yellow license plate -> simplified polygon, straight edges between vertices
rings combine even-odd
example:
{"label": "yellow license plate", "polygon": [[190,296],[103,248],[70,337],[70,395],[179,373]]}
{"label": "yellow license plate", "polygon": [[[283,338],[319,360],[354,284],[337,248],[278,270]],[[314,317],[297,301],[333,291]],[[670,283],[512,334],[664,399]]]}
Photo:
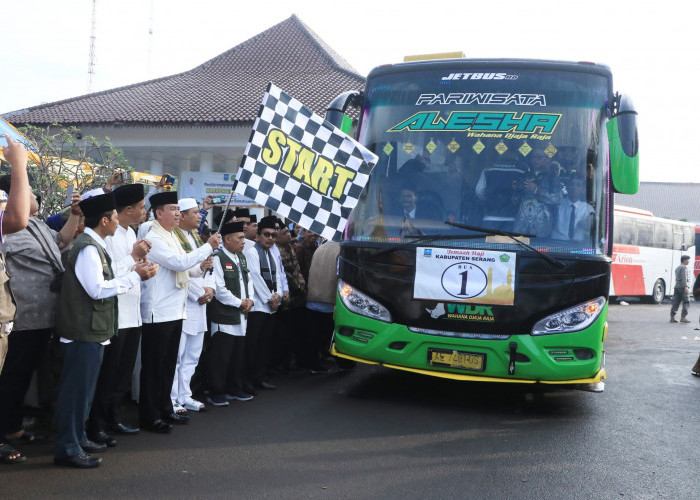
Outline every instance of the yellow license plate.
{"label": "yellow license plate", "polygon": [[485,371],[485,354],[443,349],[428,349],[428,365],[433,366],[456,368],[473,371]]}

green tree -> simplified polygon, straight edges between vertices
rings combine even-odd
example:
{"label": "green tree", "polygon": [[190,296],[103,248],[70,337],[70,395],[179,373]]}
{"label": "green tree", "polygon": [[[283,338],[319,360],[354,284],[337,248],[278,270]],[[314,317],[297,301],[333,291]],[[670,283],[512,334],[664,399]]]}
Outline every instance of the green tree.
{"label": "green tree", "polygon": [[40,218],[44,218],[63,209],[67,191],[69,184],[73,184],[75,190],[81,193],[91,189],[105,186],[115,174],[133,170],[124,157],[123,152],[112,145],[108,136],[102,140],[92,136],[84,136],[76,126],[62,126],[55,123],[45,128],[28,125],[18,129],[24,134],[35,149],[35,155],[30,155],[29,173],[34,193],[41,197]]}

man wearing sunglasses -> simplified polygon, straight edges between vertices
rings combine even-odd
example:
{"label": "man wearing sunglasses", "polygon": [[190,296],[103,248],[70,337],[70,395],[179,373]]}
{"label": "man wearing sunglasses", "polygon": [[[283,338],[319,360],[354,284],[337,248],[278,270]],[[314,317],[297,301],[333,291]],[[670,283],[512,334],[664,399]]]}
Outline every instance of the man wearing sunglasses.
{"label": "man wearing sunglasses", "polygon": [[246,388],[246,392],[254,394],[255,389],[264,389],[273,390],[277,388],[265,380],[270,356],[273,327],[273,317],[281,303],[281,292],[282,288],[281,275],[285,270],[280,269],[274,256],[270,250],[275,243],[278,234],[276,217],[270,216],[261,219],[258,224],[256,242],[254,246],[244,251],[254,289],[254,305],[248,315],[248,322],[246,334],[246,364],[247,378],[254,387]]}

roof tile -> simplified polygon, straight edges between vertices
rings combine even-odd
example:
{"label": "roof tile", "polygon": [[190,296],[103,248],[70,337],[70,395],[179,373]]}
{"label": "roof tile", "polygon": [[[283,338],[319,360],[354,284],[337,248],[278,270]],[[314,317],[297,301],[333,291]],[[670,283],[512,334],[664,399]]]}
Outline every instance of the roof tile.
{"label": "roof tile", "polygon": [[140,83],[37,106],[5,116],[13,124],[47,125],[56,122],[67,124],[110,124],[116,122],[136,124],[233,123],[254,121],[267,83],[271,81],[321,115],[334,97],[344,91],[364,88],[364,78],[302,22],[295,14],[291,17],[214,58],[187,72]]}

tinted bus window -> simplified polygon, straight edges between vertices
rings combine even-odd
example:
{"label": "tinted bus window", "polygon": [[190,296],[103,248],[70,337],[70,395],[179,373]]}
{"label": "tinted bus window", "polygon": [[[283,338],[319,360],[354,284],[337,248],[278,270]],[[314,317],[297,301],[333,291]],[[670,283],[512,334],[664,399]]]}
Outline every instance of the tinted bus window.
{"label": "tinted bus window", "polygon": [[654,224],[650,221],[638,221],[638,244],[641,246],[647,246],[651,247],[656,246],[654,243]]}
{"label": "tinted bus window", "polygon": [[659,224],[654,227],[654,246],[658,248],[663,248],[672,249],[672,226],[664,224]]}

